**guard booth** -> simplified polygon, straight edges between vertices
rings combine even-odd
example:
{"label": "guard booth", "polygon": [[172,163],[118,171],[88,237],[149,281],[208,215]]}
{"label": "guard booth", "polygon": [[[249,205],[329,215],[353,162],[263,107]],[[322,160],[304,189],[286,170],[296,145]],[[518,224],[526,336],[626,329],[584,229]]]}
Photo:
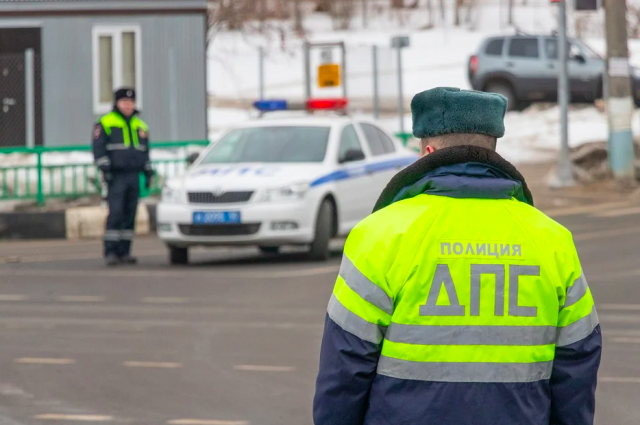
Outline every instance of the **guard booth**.
{"label": "guard booth", "polygon": [[203,140],[207,138],[206,41],[206,0],[21,0],[17,1],[0,1],[0,147],[18,147],[86,145],[90,142],[92,123],[112,108],[114,88],[130,85],[136,89],[141,117],[149,124],[153,141]]}

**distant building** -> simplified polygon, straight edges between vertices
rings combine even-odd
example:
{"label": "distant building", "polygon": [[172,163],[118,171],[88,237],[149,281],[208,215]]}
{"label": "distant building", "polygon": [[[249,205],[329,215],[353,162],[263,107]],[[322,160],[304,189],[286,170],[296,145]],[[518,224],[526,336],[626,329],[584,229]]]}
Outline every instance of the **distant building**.
{"label": "distant building", "polygon": [[199,140],[207,138],[206,47],[206,0],[14,0],[0,2],[0,147],[39,145],[51,146],[87,144],[91,141],[92,122],[112,108],[113,89],[122,86],[134,86],[138,93],[138,102],[142,117],[150,126],[152,140]]}

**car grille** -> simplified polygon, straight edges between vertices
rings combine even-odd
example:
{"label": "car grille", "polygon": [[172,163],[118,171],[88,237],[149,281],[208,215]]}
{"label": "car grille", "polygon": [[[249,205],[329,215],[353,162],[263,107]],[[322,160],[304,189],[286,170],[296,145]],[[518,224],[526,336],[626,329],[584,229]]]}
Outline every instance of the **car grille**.
{"label": "car grille", "polygon": [[220,224],[198,225],[179,225],[180,232],[187,236],[233,236],[252,235],[258,232],[261,226],[261,223],[251,223],[249,224]]}
{"label": "car grille", "polygon": [[189,203],[208,204],[214,204],[235,203],[248,202],[253,194],[253,191],[236,191],[232,192],[227,192],[220,195],[215,195],[210,192],[188,192]]}

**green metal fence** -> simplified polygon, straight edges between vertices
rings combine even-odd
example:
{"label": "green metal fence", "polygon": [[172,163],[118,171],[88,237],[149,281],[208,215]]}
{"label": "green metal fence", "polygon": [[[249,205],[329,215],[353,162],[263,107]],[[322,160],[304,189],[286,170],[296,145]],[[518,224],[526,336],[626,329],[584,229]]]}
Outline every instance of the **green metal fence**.
{"label": "green metal fence", "polygon": [[[76,199],[82,197],[97,195],[101,193],[102,185],[99,172],[93,163],[90,146],[63,146],[65,147],[7,148],[0,149],[0,201],[15,200],[34,200],[42,207],[47,199],[58,198]],[[145,190],[141,180],[141,197],[158,194],[167,178],[182,174],[186,169],[186,160],[190,148],[205,147],[209,142],[205,140],[179,142],[159,142],[150,144],[156,158],[153,162],[156,173],[156,177],[150,191]],[[413,136],[408,133],[397,133],[396,135],[406,147]],[[68,153],[85,154],[77,163],[69,163]],[[6,163],[7,155],[12,156],[14,165],[3,165],[2,161]],[[56,154],[67,154],[64,158],[56,158]],[[61,159],[67,163],[56,164]]]}
{"label": "green metal fence", "polygon": [[[0,163],[0,201],[13,200],[35,200],[40,205],[44,205],[47,198],[76,198],[100,194],[102,189],[100,175],[93,163],[90,146],[66,146],[64,147],[8,148],[0,149],[0,156],[4,163],[11,162],[16,164],[7,166]],[[154,183],[149,191],[143,190],[141,196],[147,196],[159,193],[166,178],[181,174],[186,168],[186,161],[190,148],[205,147],[209,142],[205,140],[179,142],[160,142],[150,144],[155,156],[160,158],[152,161],[156,172]],[[68,156],[57,158],[55,154],[68,154],[77,153],[85,158],[78,158],[78,163],[70,163]],[[61,159],[67,163],[56,164]]]}

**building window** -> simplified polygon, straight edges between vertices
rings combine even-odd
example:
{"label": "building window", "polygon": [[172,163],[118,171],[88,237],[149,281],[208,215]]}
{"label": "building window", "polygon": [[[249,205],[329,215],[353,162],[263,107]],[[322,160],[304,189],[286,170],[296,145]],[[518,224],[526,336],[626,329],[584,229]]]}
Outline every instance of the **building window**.
{"label": "building window", "polygon": [[113,93],[115,89],[122,87],[132,87],[136,89],[138,109],[142,106],[141,79],[141,46],[140,28],[135,26],[100,26],[93,29],[93,62],[94,110],[95,114],[103,114],[111,110],[113,103]]}

